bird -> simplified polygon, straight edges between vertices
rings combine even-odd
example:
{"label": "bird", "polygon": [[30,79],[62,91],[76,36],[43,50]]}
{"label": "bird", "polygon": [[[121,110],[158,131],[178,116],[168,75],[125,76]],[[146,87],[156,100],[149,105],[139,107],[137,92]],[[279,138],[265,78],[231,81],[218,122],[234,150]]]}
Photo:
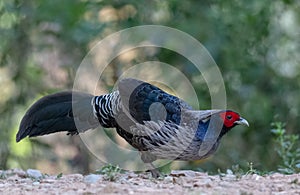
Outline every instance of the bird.
{"label": "bird", "polygon": [[47,95],[38,100],[27,110],[20,123],[19,129],[16,135],[16,143],[27,137],[34,137],[64,131],[69,135],[75,135],[100,126],[104,128],[115,128],[118,135],[127,141],[131,146],[139,151],[141,155],[141,160],[149,166],[149,170],[155,178],[162,176],[153,164],[156,159],[164,159],[190,161],[204,159],[215,153],[220,143],[222,137],[237,125],[244,125],[249,126],[248,121],[240,116],[237,112],[230,110],[215,109],[211,110],[194,110],[190,105],[180,98],[170,94],[159,88],[147,82],[132,78],[123,78],[118,83],[118,88],[110,93],[97,96],[83,92],[75,91],[65,91]]}

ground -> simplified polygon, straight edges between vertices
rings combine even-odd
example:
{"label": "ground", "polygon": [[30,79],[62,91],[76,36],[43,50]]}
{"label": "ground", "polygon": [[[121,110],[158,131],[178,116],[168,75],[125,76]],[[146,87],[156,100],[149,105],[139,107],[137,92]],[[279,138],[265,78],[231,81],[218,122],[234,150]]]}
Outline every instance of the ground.
{"label": "ground", "polygon": [[[122,173],[117,173],[114,175],[83,175],[79,174],[57,175],[52,175],[42,174],[37,170],[28,170],[26,171],[16,169],[12,170],[0,171],[0,194],[89,194],[157,194],[170,194],[174,195],[179,194],[241,194],[245,195],[250,194],[300,194],[300,174],[286,175],[275,173],[263,176],[254,174],[242,175],[235,175],[230,173],[211,176],[205,173],[184,170],[178,171],[173,171],[168,175],[160,179],[155,179],[151,177],[149,173],[143,173],[137,174],[132,172]],[[114,181],[109,181],[110,178]]]}

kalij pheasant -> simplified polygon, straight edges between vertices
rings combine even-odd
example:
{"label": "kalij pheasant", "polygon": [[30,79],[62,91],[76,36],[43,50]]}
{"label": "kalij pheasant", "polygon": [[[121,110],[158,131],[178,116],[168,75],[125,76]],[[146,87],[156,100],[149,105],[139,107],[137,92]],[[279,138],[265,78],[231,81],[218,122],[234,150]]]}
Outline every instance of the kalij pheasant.
{"label": "kalij pheasant", "polygon": [[79,92],[62,92],[46,96],[42,98],[32,105],[26,113],[22,120],[15,140],[18,142],[27,136],[32,137],[63,131],[67,131],[71,135],[95,128],[100,125],[107,128],[114,127],[119,135],[125,139],[128,143],[141,152],[141,157],[143,161],[151,166],[152,176],[156,177],[160,174],[151,163],[157,159],[192,160],[196,160],[205,158],[215,152],[223,135],[236,125],[248,125],[247,121],[241,117],[236,112],[228,110],[194,110],[185,102],[179,98],[171,95],[165,92],[157,87],[145,82],[134,79],[128,78],[120,81],[118,85],[118,90],[106,95],[96,96]]}

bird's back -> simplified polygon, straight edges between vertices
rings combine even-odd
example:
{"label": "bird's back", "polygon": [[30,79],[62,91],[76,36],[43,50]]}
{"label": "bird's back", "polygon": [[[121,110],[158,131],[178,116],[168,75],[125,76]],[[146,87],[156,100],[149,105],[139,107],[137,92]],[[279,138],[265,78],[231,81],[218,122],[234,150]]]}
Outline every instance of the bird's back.
{"label": "bird's back", "polygon": [[[134,79],[122,79],[118,85],[118,90],[122,106],[122,111],[117,114],[116,119],[118,125],[117,130],[118,134],[124,138],[132,145],[140,150],[147,150],[147,146],[146,142],[149,141],[154,144],[158,144],[155,142],[164,141],[158,138],[163,135],[167,139],[172,136],[163,127],[165,122],[174,126],[170,130],[175,132],[175,128],[180,124],[181,120],[182,111],[191,108],[189,105],[179,98],[165,92],[157,87],[145,82]],[[155,126],[146,127],[150,124]]]}

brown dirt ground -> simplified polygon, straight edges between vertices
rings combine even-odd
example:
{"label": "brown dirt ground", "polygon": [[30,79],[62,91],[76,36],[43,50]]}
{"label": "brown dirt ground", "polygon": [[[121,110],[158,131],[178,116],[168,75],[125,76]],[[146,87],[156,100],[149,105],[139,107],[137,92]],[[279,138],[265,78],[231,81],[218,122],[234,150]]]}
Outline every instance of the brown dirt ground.
{"label": "brown dirt ground", "polygon": [[115,181],[108,181],[105,175],[96,175],[97,180],[87,181],[87,177],[80,174],[61,175],[58,179],[56,175],[44,175],[42,179],[33,179],[29,177],[26,171],[15,169],[14,170],[0,171],[0,194],[86,194],[170,194],[174,195],[179,194],[241,194],[245,195],[252,194],[300,194],[300,174],[284,175],[278,173],[262,176],[254,174],[250,175],[237,176],[232,174],[218,175],[211,176],[205,173],[190,171],[172,171],[171,174],[161,179],[155,179],[151,178],[149,173],[136,174],[131,172],[119,174],[116,177]]}

